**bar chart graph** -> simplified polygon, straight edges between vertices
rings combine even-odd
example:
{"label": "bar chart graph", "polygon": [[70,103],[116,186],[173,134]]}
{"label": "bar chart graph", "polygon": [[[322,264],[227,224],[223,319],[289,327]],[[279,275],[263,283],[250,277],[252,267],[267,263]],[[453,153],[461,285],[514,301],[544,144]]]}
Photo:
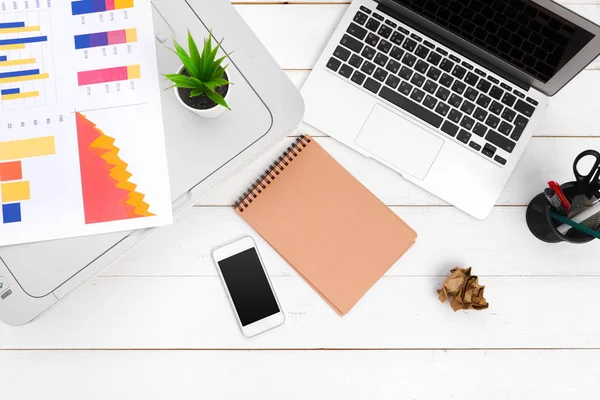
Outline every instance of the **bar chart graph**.
{"label": "bar chart graph", "polygon": [[79,50],[112,45],[116,45],[137,42],[137,31],[134,27],[133,29],[126,29],[113,31],[101,32],[87,34],[77,35],[74,37],[75,49]]}
{"label": "bar chart graph", "polygon": [[134,8],[134,0],[78,0],[78,1],[71,1],[72,15],[81,15],[98,13],[102,12]]}
{"label": "bar chart graph", "polygon": [[121,81],[141,79],[141,70],[140,65],[133,65],[129,66],[125,66],[110,68],[87,71],[78,72],[78,82],[79,86],[102,84]]}

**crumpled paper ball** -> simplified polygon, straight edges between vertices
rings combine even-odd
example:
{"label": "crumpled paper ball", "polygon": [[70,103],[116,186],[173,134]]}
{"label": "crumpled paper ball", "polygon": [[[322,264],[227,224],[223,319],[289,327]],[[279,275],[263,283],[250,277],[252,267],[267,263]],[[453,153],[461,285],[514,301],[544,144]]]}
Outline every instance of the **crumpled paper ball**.
{"label": "crumpled paper ball", "polygon": [[438,290],[439,298],[440,302],[445,302],[449,297],[451,306],[454,311],[470,309],[481,310],[487,309],[489,305],[484,296],[484,286],[478,284],[478,276],[471,276],[471,268],[462,269],[458,268],[454,268],[444,282],[441,289]]}

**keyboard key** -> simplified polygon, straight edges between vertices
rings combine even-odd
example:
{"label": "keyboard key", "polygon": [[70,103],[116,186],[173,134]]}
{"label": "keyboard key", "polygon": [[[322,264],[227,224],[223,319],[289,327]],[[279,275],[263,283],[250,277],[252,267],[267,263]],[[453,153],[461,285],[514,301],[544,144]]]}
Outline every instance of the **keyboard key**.
{"label": "keyboard key", "polygon": [[384,86],[380,93],[380,96],[404,110],[429,124],[439,129],[443,121],[443,118],[420,105],[392,90]]}
{"label": "keyboard key", "polygon": [[437,113],[443,116],[446,116],[448,113],[450,109],[450,107],[446,104],[442,102],[439,102],[439,103],[435,110]]}
{"label": "keyboard key", "polygon": [[380,22],[375,19],[371,18],[370,18],[366,24],[366,28],[372,31],[372,32],[376,32],[381,24]]}
{"label": "keyboard key", "polygon": [[355,71],[351,79],[354,82],[360,85],[363,83],[366,77],[364,74],[358,71]]}
{"label": "keyboard key", "polygon": [[531,117],[532,116],[535,109],[534,107],[519,99],[514,107],[517,111],[518,111],[523,114],[527,117]]}
{"label": "keyboard key", "polygon": [[497,100],[499,100],[501,99],[503,94],[504,94],[504,90],[497,86],[493,86],[489,93],[489,95],[493,98]]}
{"label": "keyboard key", "polygon": [[377,53],[376,50],[368,46],[365,46],[364,49],[361,54],[363,57],[369,60],[372,60],[376,54]]}
{"label": "keyboard key", "polygon": [[445,56],[449,55],[448,54],[448,52],[443,49],[438,47],[437,49],[436,47],[436,52],[437,52]]}
{"label": "keyboard key", "polygon": [[472,101],[474,101],[476,100],[479,93],[478,91],[471,87],[467,87],[467,88],[464,95],[465,95],[466,98]]}
{"label": "keyboard key", "polygon": [[406,35],[409,35],[410,32],[406,29],[402,27],[398,27],[398,30],[402,33]]}
{"label": "keyboard key", "polygon": [[370,75],[373,73],[375,69],[375,65],[374,64],[367,61],[366,60],[363,64],[362,68],[361,66],[361,71],[368,75]]}
{"label": "keyboard key", "polygon": [[358,11],[353,19],[353,21],[360,25],[364,25],[368,18],[368,17],[365,13]]}
{"label": "keyboard key", "polygon": [[475,122],[473,119],[467,116],[464,116],[460,123],[460,125],[464,128],[468,130],[470,130],[472,129]]}
{"label": "keyboard key", "polygon": [[376,94],[379,90],[381,88],[381,84],[373,79],[372,78],[368,78],[365,83],[364,86],[366,89]]}
{"label": "keyboard key", "polygon": [[398,32],[394,32],[392,36],[391,37],[391,41],[395,44],[399,46],[401,45],[405,38],[405,36]]}
{"label": "keyboard key", "polygon": [[353,68],[346,64],[345,64],[339,69],[338,73],[346,78],[350,78],[351,77],[353,72],[354,72],[354,68]]}
{"label": "keyboard key", "polygon": [[346,32],[357,38],[361,40],[363,40],[367,34],[368,32],[367,30],[360,26],[354,23],[351,23]]}
{"label": "keyboard key", "polygon": [[485,77],[488,75],[485,72],[477,68],[475,69],[475,73],[483,77]]}
{"label": "keyboard key", "polygon": [[520,115],[518,116],[517,116],[515,120],[515,124],[513,132],[510,138],[516,141],[518,141],[519,140],[527,125],[529,121],[524,117]]}
{"label": "keyboard key", "polygon": [[375,13],[373,13],[373,17],[381,21],[384,21],[384,17],[382,15]]}
{"label": "keyboard key", "polygon": [[414,100],[418,103],[420,103],[423,99],[425,97],[425,93],[422,90],[414,88],[416,89],[411,93],[410,98]]}
{"label": "keyboard key", "polygon": [[421,42],[423,39],[421,37],[414,33],[413,32],[410,36],[410,37],[419,42]]}
{"label": "keyboard key", "polygon": [[499,102],[495,101],[493,101],[489,108],[489,110],[493,113],[497,115],[500,115],[504,107]]}
{"label": "keyboard key", "polygon": [[362,63],[363,59],[358,55],[354,54],[350,57],[349,64],[356,68],[359,68]]}
{"label": "keyboard key", "polygon": [[471,138],[472,134],[463,129],[460,129],[460,131],[457,136],[457,139],[461,142],[467,144]]}
{"label": "keyboard key", "polygon": [[448,102],[450,105],[456,108],[458,108],[462,102],[462,98],[459,96],[455,94],[452,94],[449,99]]}
{"label": "keyboard key", "polygon": [[381,40],[378,46],[377,45],[377,49],[387,54],[391,49],[392,48],[392,44],[389,42],[385,40]]}
{"label": "keyboard key", "polygon": [[440,77],[439,83],[446,87],[450,87],[454,80],[451,76],[445,73]]}
{"label": "keyboard key", "polygon": [[466,88],[466,86],[463,82],[456,80],[452,87],[452,90],[457,93],[462,95],[464,92]]}
{"label": "keyboard key", "polygon": [[393,31],[393,29],[386,25],[382,25],[378,31],[378,34],[383,37],[387,39],[389,38]]}
{"label": "keyboard key", "polygon": [[506,92],[502,98],[501,102],[506,105],[506,106],[511,107],[513,106],[516,100],[516,96],[513,95],[508,92]]}
{"label": "keyboard key", "polygon": [[488,81],[481,79],[477,85],[477,89],[484,93],[487,93],[491,86],[491,85]]}
{"label": "keyboard key", "polygon": [[471,141],[469,144],[469,146],[477,151],[481,150],[481,145],[475,142]]}
{"label": "keyboard key", "polygon": [[432,43],[428,41],[426,41],[424,42],[425,46],[426,46],[432,49],[436,48],[434,47],[436,46]]}
{"label": "keyboard key", "polygon": [[344,61],[347,61],[351,54],[351,52],[345,48],[341,46],[337,46],[334,52],[334,56]]}
{"label": "keyboard key", "polygon": [[373,75],[374,78],[379,81],[382,82],[385,80],[388,74],[386,71],[378,67]]}
{"label": "keyboard key", "polygon": [[507,84],[503,83],[501,83],[500,86],[504,89],[508,91],[512,91],[512,87]]}
{"label": "keyboard key", "polygon": [[415,73],[412,78],[410,82],[413,84],[418,87],[421,87],[425,81],[426,78],[423,76],[417,73]]}
{"label": "keyboard key", "polygon": [[472,103],[466,100],[463,103],[463,104],[460,109],[460,110],[468,115],[472,115],[471,114],[475,108],[475,105]]}
{"label": "keyboard key", "polygon": [[396,73],[398,72],[401,67],[401,64],[393,60],[390,60],[386,68],[389,71],[395,74]]}
{"label": "keyboard key", "polygon": [[416,60],[416,58],[414,55],[408,53],[403,57],[402,62],[402,63],[411,67],[413,66]]}
{"label": "keyboard key", "polygon": [[492,82],[496,84],[499,84],[500,83],[499,80],[491,76],[488,76],[487,79]]}
{"label": "keyboard key", "polygon": [[527,96],[526,101],[534,105],[535,106],[537,106],[539,103],[535,99],[528,97]]}
{"label": "keyboard key", "polygon": [[398,91],[406,96],[409,96],[413,88],[413,86],[407,82],[403,81],[402,82],[399,87]]}
{"label": "keyboard key", "polygon": [[396,28],[397,26],[397,24],[396,23],[386,19],[385,23],[393,28]]}
{"label": "keyboard key", "polygon": [[461,61],[460,58],[457,57],[451,54],[451,55],[448,56],[450,59],[458,63],[462,62]]}
{"label": "keyboard key", "polygon": [[428,48],[422,45],[418,45],[415,51],[415,56],[416,54],[419,58],[424,59],[426,58],[430,51]]}
{"label": "keyboard key", "polygon": [[429,67],[429,64],[421,60],[418,60],[413,68],[417,71],[423,74],[426,72]]}
{"label": "keyboard key", "polygon": [[337,71],[340,66],[341,66],[342,62],[335,58],[331,57],[328,62],[326,66],[330,69],[334,71]]}
{"label": "keyboard key", "polygon": [[375,57],[373,61],[378,65],[384,67],[389,59],[388,57],[383,54],[379,53],[375,56]]}
{"label": "keyboard key", "polygon": [[446,101],[448,98],[450,94],[450,91],[442,87],[440,87],[437,92],[435,96],[439,99]]}
{"label": "keyboard key", "polygon": [[447,72],[451,72],[453,67],[454,67],[454,63],[451,61],[447,59],[443,59],[440,65],[440,68],[445,71]]}
{"label": "keyboard key", "polygon": [[448,121],[445,121],[441,128],[442,131],[452,137],[454,137],[457,133],[459,129],[458,126],[455,125]]}
{"label": "keyboard key", "polygon": [[431,64],[437,66],[441,60],[443,58],[439,54],[434,52],[430,52],[429,57],[428,55],[427,61]]}
{"label": "keyboard key", "polygon": [[485,122],[488,126],[494,129],[497,127],[500,121],[500,119],[490,114]]}
{"label": "keyboard key", "polygon": [[363,46],[362,42],[361,42],[347,34],[346,35],[345,33],[340,42],[342,45],[357,53],[360,53],[363,47]]}
{"label": "keyboard key", "polygon": [[477,102],[478,105],[485,109],[486,108],[487,108],[491,101],[491,99],[487,96],[483,94],[481,94],[478,99]]}
{"label": "keyboard key", "polygon": [[438,69],[434,67],[431,67],[427,73],[427,77],[435,81],[438,79],[441,73],[442,72]]}
{"label": "keyboard key", "polygon": [[502,116],[502,118],[511,123],[516,115],[516,112],[508,108],[505,108],[505,109],[501,116]]}
{"label": "keyboard key", "polygon": [[366,13],[369,14],[371,14],[371,10],[366,7],[361,5],[360,7],[360,11],[361,10]]}
{"label": "keyboard key", "polygon": [[512,130],[512,126],[506,122],[504,121],[502,121],[499,126],[498,129],[498,131],[506,136],[510,135],[510,134]]}
{"label": "keyboard key", "polygon": [[373,47],[377,46],[377,45],[379,42],[380,38],[376,35],[372,33],[369,33],[365,41],[368,44]]}
{"label": "keyboard key", "polygon": [[390,54],[391,57],[397,60],[401,60],[401,59],[404,54],[404,50],[403,50],[398,47],[394,46]]}
{"label": "keyboard key", "polygon": [[522,99],[525,99],[526,97],[523,93],[519,92],[516,88],[513,92],[516,96]]}
{"label": "keyboard key", "polygon": [[493,156],[497,150],[497,148],[488,143],[486,143],[481,153],[488,157],[493,157]]}
{"label": "keyboard key", "polygon": [[476,119],[482,122],[484,122],[487,117],[488,114],[487,111],[486,111],[479,107],[477,107],[473,115]]}
{"label": "keyboard key", "polygon": [[424,100],[423,103],[424,106],[430,109],[434,109],[438,101],[433,97],[429,95],[427,95]]}
{"label": "keyboard key", "polygon": [[499,156],[497,156],[493,159],[497,162],[502,165],[505,165],[507,161],[503,158]]}
{"label": "keyboard key", "polygon": [[434,94],[438,86],[437,84],[430,80],[427,80],[424,86],[424,90],[432,94]]}
{"label": "keyboard key", "polygon": [[452,71],[452,75],[459,79],[462,79],[465,75],[467,71],[466,70],[466,69],[458,65],[456,65]]}
{"label": "keyboard key", "polygon": [[415,48],[417,44],[414,40],[410,39],[407,38],[402,45],[403,49],[408,50],[406,51],[412,52]]}
{"label": "keyboard key", "polygon": [[449,114],[448,117],[448,119],[452,121],[452,122],[459,123],[463,116],[463,114],[459,111],[455,109],[452,109]]}
{"label": "keyboard key", "polygon": [[399,83],[400,83],[400,79],[397,76],[393,75],[390,74],[387,79],[385,83],[392,88],[395,89],[397,88]]}
{"label": "keyboard key", "polygon": [[461,65],[462,65],[469,70],[473,70],[475,68],[472,65],[465,61],[462,61]]}
{"label": "keyboard key", "polygon": [[479,80],[479,77],[475,74],[471,72],[470,72],[466,75],[465,80],[465,82],[470,85],[473,86],[475,86]]}
{"label": "keyboard key", "polygon": [[494,145],[500,148],[509,153],[513,152],[515,146],[514,142],[502,135],[492,130],[489,130],[485,138],[487,140]]}
{"label": "keyboard key", "polygon": [[473,132],[477,135],[481,137],[485,137],[484,136],[487,131],[487,129],[483,124],[479,123],[476,123],[475,128],[474,126]]}
{"label": "keyboard key", "polygon": [[400,69],[399,76],[402,78],[406,80],[409,80],[411,77],[413,73],[413,71],[409,68],[404,66]]}

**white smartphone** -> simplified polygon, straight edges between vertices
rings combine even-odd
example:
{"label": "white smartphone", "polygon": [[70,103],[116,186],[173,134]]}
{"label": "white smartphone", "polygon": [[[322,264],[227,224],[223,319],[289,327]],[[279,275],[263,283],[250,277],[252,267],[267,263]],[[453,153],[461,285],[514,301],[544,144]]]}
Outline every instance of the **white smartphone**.
{"label": "white smartphone", "polygon": [[286,319],[275,293],[255,243],[251,236],[242,239],[213,251],[213,257],[229,298],[231,304],[235,311],[240,328],[245,337],[252,337],[283,324]]}

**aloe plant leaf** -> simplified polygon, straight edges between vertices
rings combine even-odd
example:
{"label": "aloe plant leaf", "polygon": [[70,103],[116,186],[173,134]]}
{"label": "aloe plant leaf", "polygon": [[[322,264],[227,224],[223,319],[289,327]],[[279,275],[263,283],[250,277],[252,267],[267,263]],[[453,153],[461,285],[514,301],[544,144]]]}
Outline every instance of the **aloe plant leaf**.
{"label": "aloe plant leaf", "polygon": [[184,66],[189,73],[194,76],[198,76],[198,70],[195,65],[188,53],[174,40],[175,51],[177,55],[184,65]]}
{"label": "aloe plant leaf", "polygon": [[218,93],[210,90],[205,92],[207,96],[208,97],[216,103],[230,110],[231,110],[229,106],[223,97]]}
{"label": "aloe plant leaf", "polygon": [[197,46],[192,36],[190,31],[188,29],[188,45],[190,54],[190,58],[191,58],[197,70],[200,71],[202,68],[202,60]]}

